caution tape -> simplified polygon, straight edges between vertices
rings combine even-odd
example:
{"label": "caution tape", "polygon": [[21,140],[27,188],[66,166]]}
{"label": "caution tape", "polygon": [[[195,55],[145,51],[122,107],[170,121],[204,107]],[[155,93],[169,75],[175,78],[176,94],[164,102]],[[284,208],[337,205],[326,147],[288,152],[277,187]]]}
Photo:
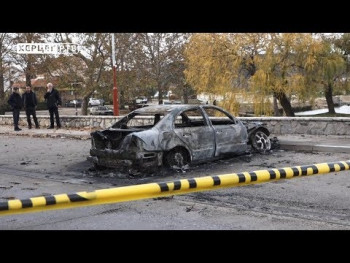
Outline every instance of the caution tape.
{"label": "caution tape", "polygon": [[86,206],[123,202],[151,198],[177,195],[200,191],[215,190],[221,188],[240,186],[284,179],[289,179],[304,176],[349,170],[350,164],[350,160],[331,163],[323,163],[265,170],[260,170],[249,172],[236,173],[202,177],[190,179],[185,179],[166,182],[144,184],[97,190],[90,192],[78,192],[74,194],[60,194],[56,195],[35,197],[27,199],[18,199],[0,203],[0,215],[8,215],[59,209],[63,209]]}

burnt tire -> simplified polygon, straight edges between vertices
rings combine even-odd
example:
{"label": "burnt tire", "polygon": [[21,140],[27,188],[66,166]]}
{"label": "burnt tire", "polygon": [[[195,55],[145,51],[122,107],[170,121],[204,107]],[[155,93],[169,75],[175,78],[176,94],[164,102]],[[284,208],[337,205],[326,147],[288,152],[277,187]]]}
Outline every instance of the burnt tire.
{"label": "burnt tire", "polygon": [[267,134],[263,131],[262,130],[258,130],[254,132],[253,132],[250,138],[251,140],[251,144],[253,148],[254,149],[261,153],[265,153],[267,151],[271,150],[271,141]]}
{"label": "burnt tire", "polygon": [[171,167],[172,168],[181,168],[189,164],[190,162],[190,160],[188,154],[186,150],[180,148],[176,148],[167,153],[165,159],[167,166]]}

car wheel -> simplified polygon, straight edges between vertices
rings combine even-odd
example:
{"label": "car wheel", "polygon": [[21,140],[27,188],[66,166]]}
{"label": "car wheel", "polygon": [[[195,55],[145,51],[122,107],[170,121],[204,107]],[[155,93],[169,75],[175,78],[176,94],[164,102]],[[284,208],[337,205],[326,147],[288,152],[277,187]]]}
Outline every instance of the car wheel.
{"label": "car wheel", "polygon": [[265,152],[270,150],[271,148],[271,143],[270,139],[266,133],[261,130],[258,130],[252,134],[250,138],[251,138],[251,143],[253,148],[258,151],[262,153],[266,153]]}
{"label": "car wheel", "polygon": [[190,160],[187,153],[184,149],[178,148],[176,148],[167,153],[165,160],[167,165],[172,168],[181,168],[189,164]]}

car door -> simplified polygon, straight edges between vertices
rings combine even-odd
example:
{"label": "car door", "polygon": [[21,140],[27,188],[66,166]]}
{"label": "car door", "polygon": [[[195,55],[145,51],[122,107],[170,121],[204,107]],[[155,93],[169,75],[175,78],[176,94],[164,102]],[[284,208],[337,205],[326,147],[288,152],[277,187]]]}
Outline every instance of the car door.
{"label": "car door", "polygon": [[215,136],[213,128],[209,125],[207,121],[204,117],[202,111],[198,108],[193,108],[195,109],[185,110],[175,117],[174,124],[174,132],[187,147],[191,151],[192,155],[192,161],[204,160],[214,157],[215,151]]}
{"label": "car door", "polygon": [[215,141],[216,143],[215,156],[219,156],[223,154],[232,153],[239,153],[243,152],[247,149],[246,136],[246,131],[244,127],[235,121],[234,117],[221,110],[215,107],[206,106],[208,107],[203,107],[209,121],[213,128],[215,132]]}

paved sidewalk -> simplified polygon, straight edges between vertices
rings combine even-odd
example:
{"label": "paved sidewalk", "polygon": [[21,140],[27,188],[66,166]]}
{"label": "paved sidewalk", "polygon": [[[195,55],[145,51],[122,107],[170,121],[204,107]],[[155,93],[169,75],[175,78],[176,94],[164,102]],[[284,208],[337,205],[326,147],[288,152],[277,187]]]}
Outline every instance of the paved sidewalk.
{"label": "paved sidewalk", "polygon": [[[271,137],[277,137],[280,144],[280,149],[312,152],[331,152],[350,153],[350,136],[320,135],[273,135],[272,133]],[[90,139],[90,133],[97,129],[68,128],[54,129],[41,128],[39,129],[29,129],[26,127],[21,127],[23,130],[18,132],[14,131],[13,126],[0,125],[0,135],[8,135],[23,136],[38,137],[61,138],[66,138],[86,140]]]}
{"label": "paved sidewalk", "polygon": [[346,153],[350,153],[350,136],[338,135],[276,135],[281,145],[281,149],[290,150],[304,151],[311,152],[333,152]]}
{"label": "paved sidewalk", "polygon": [[21,131],[14,131],[14,130],[13,126],[10,126],[0,125],[0,135],[11,135],[20,136],[39,137],[44,138],[42,137],[57,138],[65,138],[78,139],[85,140],[90,139],[90,133],[95,130],[92,129],[74,128],[47,129],[46,127],[45,127],[38,129],[34,129],[36,128],[29,129],[26,127],[19,127],[23,130]]}

